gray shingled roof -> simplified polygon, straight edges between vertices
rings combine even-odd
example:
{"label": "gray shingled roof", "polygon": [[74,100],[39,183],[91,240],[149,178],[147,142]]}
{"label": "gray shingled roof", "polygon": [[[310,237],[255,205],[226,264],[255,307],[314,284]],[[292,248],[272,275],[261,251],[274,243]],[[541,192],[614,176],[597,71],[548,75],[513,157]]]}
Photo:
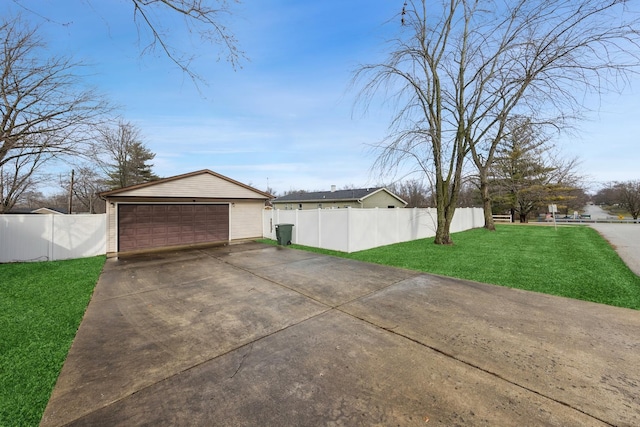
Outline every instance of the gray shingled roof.
{"label": "gray shingled roof", "polygon": [[371,187],[373,188],[354,189],[330,191],[299,193],[289,194],[285,196],[279,197],[273,200],[274,203],[283,202],[300,202],[331,201],[336,201],[359,200],[381,189],[383,187]]}

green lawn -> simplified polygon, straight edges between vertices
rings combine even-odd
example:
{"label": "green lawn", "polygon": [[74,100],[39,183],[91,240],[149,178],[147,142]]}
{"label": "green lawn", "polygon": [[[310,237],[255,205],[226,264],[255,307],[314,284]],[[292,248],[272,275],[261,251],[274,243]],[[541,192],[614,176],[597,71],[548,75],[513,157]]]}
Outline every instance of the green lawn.
{"label": "green lawn", "polygon": [[64,261],[30,263],[0,264],[0,426],[37,426],[40,420],[92,293],[105,261],[105,256]]}
{"label": "green lawn", "polygon": [[605,240],[592,228],[584,226],[563,226],[556,229],[550,226],[498,225],[495,233],[480,228],[452,235],[455,244],[451,246],[434,245],[432,238],[391,245],[349,254],[333,251],[320,250],[296,245],[292,247],[358,260],[394,266],[465,279],[623,307],[640,309],[640,278],[629,269]]}

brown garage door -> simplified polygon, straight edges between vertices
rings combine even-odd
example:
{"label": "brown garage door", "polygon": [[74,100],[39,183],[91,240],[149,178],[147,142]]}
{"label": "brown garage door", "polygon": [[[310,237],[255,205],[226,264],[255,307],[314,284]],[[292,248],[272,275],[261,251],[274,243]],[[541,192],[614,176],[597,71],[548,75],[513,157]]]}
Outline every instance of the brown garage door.
{"label": "brown garage door", "polygon": [[227,241],[229,237],[229,205],[190,205],[168,204],[120,204],[118,210],[118,250],[122,252],[134,250],[201,243]]}

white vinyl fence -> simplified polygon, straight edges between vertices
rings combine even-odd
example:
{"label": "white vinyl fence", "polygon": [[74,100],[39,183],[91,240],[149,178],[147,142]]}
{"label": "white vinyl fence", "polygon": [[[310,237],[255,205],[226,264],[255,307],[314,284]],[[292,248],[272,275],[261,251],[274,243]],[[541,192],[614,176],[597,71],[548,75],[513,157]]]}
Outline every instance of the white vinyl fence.
{"label": "white vinyl fence", "polygon": [[[267,238],[276,239],[275,224],[293,224],[292,243],[345,252],[354,252],[395,243],[425,238],[434,237],[437,223],[436,208],[388,209],[347,209],[281,210],[268,210],[264,211],[263,236]],[[479,208],[458,208],[455,212],[451,228],[451,233],[484,226],[483,210]]]}
{"label": "white vinyl fence", "polygon": [[[293,224],[292,243],[346,252],[354,252],[380,246],[435,236],[436,226],[436,209],[356,209],[341,209],[289,210],[265,210],[263,217],[263,237],[276,239],[275,224]],[[0,263],[14,262],[59,260],[104,255],[106,251],[106,215],[51,215],[47,214],[13,215],[0,215]],[[458,208],[454,216],[450,232],[457,232],[484,226],[483,211],[479,208]]]}
{"label": "white vinyl fence", "polygon": [[0,216],[0,263],[13,262],[58,260],[79,258],[106,254],[106,214],[88,215],[90,214],[68,215],[38,214],[21,215],[5,214]]}

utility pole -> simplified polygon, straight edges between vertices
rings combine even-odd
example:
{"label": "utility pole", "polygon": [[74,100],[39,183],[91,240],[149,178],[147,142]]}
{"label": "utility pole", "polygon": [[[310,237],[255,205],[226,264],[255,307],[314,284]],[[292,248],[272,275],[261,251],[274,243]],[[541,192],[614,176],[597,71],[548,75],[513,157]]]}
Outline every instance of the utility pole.
{"label": "utility pole", "polygon": [[73,196],[74,176],[74,170],[72,170],[71,173],[71,178],[69,190],[68,209],[68,214],[72,214],[72,202]]}

